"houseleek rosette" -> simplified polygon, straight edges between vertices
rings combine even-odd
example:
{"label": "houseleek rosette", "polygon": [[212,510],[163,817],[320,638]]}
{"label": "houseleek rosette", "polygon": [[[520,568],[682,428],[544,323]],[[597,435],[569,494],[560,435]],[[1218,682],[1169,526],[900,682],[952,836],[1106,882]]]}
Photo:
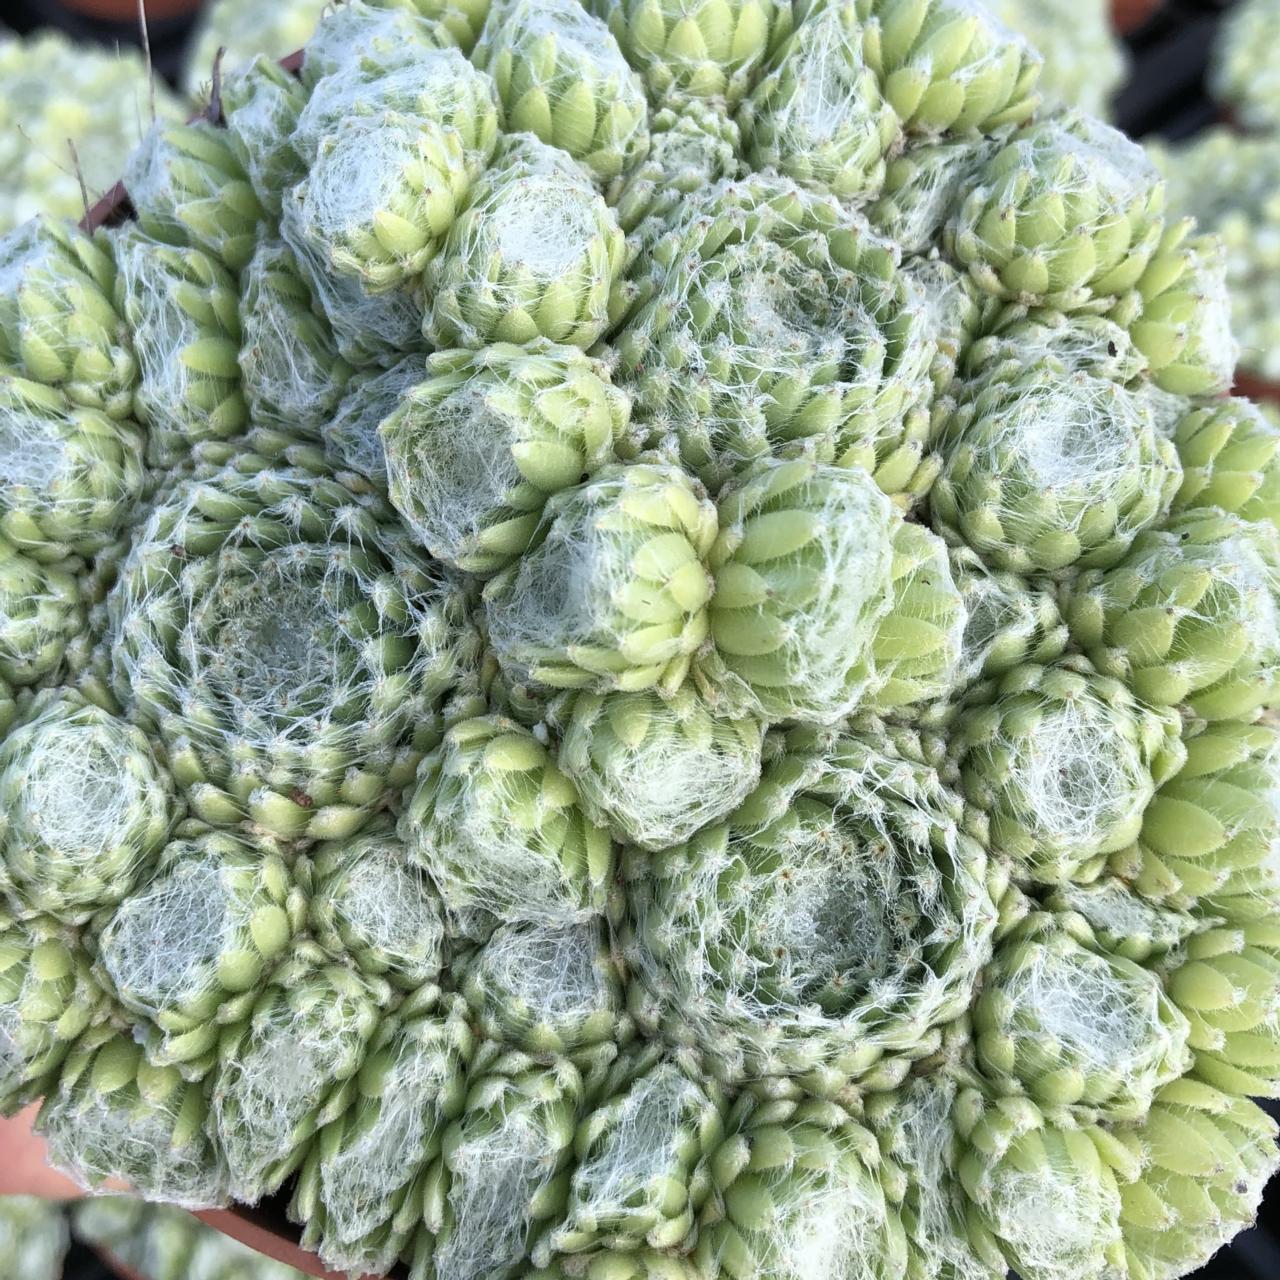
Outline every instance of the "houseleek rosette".
{"label": "houseleek rosette", "polygon": [[47,914],[71,924],[81,924],[100,907],[109,907],[125,898],[163,848],[178,812],[172,779],[142,731],[94,705],[73,689],[61,688],[42,691],[0,747],[0,882],[26,912]]}
{"label": "houseleek rosette", "polygon": [[211,1127],[226,1158],[233,1196],[251,1204],[277,1189],[305,1158],[316,1131],[341,1116],[354,1098],[356,1078],[369,1043],[380,1024],[386,993],[361,979],[344,964],[327,964],[306,944],[279,967],[240,1025],[226,1028],[219,1043],[211,1086]]}
{"label": "houseleek rosette", "polygon": [[148,480],[144,464],[144,435],[133,422],[114,420],[99,410],[75,405],[59,389],[0,372],[0,533],[24,554],[44,563],[54,564],[74,556],[88,558],[103,549],[133,517]]}
{"label": "houseleek rosette", "polygon": [[106,1017],[106,997],[91,975],[89,964],[73,932],[48,916],[19,920],[8,908],[0,907],[0,1038],[0,1113],[8,1115],[54,1088],[62,1062],[85,1031]]}
{"label": "houseleek rosette", "polygon": [[571,781],[557,767],[552,754],[534,734],[504,717],[490,715],[462,721],[449,729],[441,745],[423,759],[416,784],[407,798],[399,829],[413,861],[426,870],[458,928],[481,939],[503,920],[524,920],[550,924],[570,924],[602,911],[612,868],[612,849],[608,833],[592,823],[582,811]]}
{"label": "houseleek rosette", "polygon": [[487,1042],[474,1054],[463,1111],[444,1133],[439,1165],[427,1183],[422,1227],[418,1232],[411,1271],[412,1280],[509,1274],[529,1253],[534,1236],[560,1210],[564,1197],[565,1167],[572,1157],[575,1121],[583,1096],[583,1080],[575,1066],[559,1058],[543,1064],[520,1052]]}
{"label": "houseleek rosette", "polygon": [[1190,938],[1181,954],[1184,962],[1168,976],[1169,995],[1191,1022],[1190,1045],[1195,1051],[1195,1076],[1234,1096],[1280,1097],[1280,926],[1272,917],[1237,926],[1220,924]]}
{"label": "houseleek rosette", "polygon": [[238,273],[251,258],[264,213],[250,181],[238,161],[224,131],[204,118],[188,124],[154,123],[125,167],[124,180],[143,231],[154,239],[177,246],[191,245],[208,253],[232,273]]}
{"label": "houseleek rosette", "polygon": [[766,72],[736,113],[743,132],[744,154],[754,170],[774,168],[801,184],[855,202],[878,193],[884,181],[886,156],[899,138],[900,126],[897,114],[881,95],[880,82],[863,54],[863,29],[855,3],[823,5],[801,23],[768,61]]}
{"label": "houseleek rosette", "polygon": [[207,1135],[208,1099],[203,1085],[186,1082],[174,1068],[151,1065],[133,1036],[104,1023],[83,1034],[62,1066],[56,1088],[50,1091],[41,1106],[35,1129],[47,1142],[47,1161],[90,1192],[100,1191],[108,1181],[124,1182],[135,1196],[195,1209],[222,1207],[230,1198],[228,1171],[215,1141]]}
{"label": "houseleek rosette", "polygon": [[1056,887],[1045,899],[1045,907],[1061,915],[1069,929],[1094,949],[1157,968],[1166,956],[1176,951],[1199,927],[1197,921],[1183,911],[1160,906],[1135,892],[1127,882],[1116,876],[1104,876],[1088,885],[1066,884]]}
{"label": "houseleek rosette", "polygon": [[354,475],[371,484],[380,492],[385,493],[388,483],[385,451],[379,432],[380,423],[392,415],[405,392],[423,382],[424,359],[410,354],[383,371],[374,369],[357,372],[348,382],[343,399],[321,428],[326,457],[340,479]]}
{"label": "houseleek rosette", "polygon": [[667,696],[651,689],[642,692],[582,693],[573,698],[561,739],[558,762],[577,788],[580,802],[594,822],[609,829],[615,839],[655,851],[673,846],[736,809],[759,781],[764,726],[753,716],[731,717],[717,713],[695,689],[687,685]]}
{"label": "houseleek rosette", "polygon": [[836,1103],[814,1099],[761,1100],[749,1091],[741,1095],[727,1122],[728,1136],[710,1158],[708,1170],[714,1193],[702,1214],[694,1257],[701,1273],[745,1280],[758,1276],[794,1280],[820,1275],[856,1274],[861,1269],[884,1280],[903,1280],[908,1252],[901,1222],[884,1189],[880,1152],[875,1137]]}
{"label": "houseleek rosette", "polygon": [[617,283],[625,260],[625,237],[614,215],[585,174],[564,152],[525,132],[508,136],[500,144],[490,168],[473,188],[425,282],[431,305],[424,321],[424,333],[437,349],[452,347],[482,348],[492,343],[528,343],[539,337],[587,349],[599,339],[624,308]]}
{"label": "houseleek rosette", "polygon": [[392,987],[410,992],[437,981],[441,974],[445,933],[442,904],[418,867],[410,863],[407,845],[397,837],[390,818],[378,817],[354,837],[322,842],[311,852],[307,873],[308,922],[311,935],[335,961],[346,961],[368,978],[386,980]]}
{"label": "houseleek rosette", "polygon": [[608,24],[629,63],[639,71],[652,98],[663,106],[687,99],[723,99],[732,104],[742,97],[770,49],[791,29],[792,17],[789,7],[774,0],[729,0],[728,4],[709,0],[626,0],[618,5],[606,0],[594,0],[586,7]]}
{"label": "houseleek rosette", "polygon": [[636,690],[657,687],[670,692],[682,683],[709,632],[707,608],[714,584],[704,561],[717,535],[716,511],[700,486],[678,467],[659,464],[605,466],[584,484],[560,492],[548,501],[529,549],[520,560],[489,581],[484,594],[489,635],[504,671],[551,687]]}
{"label": "houseleek rosette", "polygon": [[[303,86],[310,92],[323,79],[354,65],[371,77],[411,63],[440,48],[454,47],[459,43],[446,24],[438,20],[440,5],[434,0],[413,0],[407,5],[395,0],[355,0],[349,3],[324,12],[306,48],[306,56],[300,73]],[[468,8],[476,1],[462,0]]]}
{"label": "houseleek rosette", "polygon": [[973,549],[963,546],[950,548],[951,575],[962,602],[966,620],[960,643],[961,660],[959,674],[964,684],[983,676],[996,676],[1024,663],[1047,664],[1060,656],[1067,646],[1069,636],[1053,591],[1016,574],[988,569]]}
{"label": "houseleek rosette", "polygon": [[499,133],[500,105],[492,79],[454,48],[427,49],[412,61],[390,67],[379,64],[347,63],[317,82],[299,116],[293,139],[304,164],[314,161],[323,138],[337,130],[345,119],[379,117],[391,111],[406,119],[428,121],[459,134],[469,179],[479,177],[492,157]]}
{"label": "houseleek rosette", "polygon": [[347,118],[321,140],[307,177],[292,190],[285,203],[286,236],[297,250],[303,242],[320,258],[325,271],[348,279],[370,295],[410,288],[440,249],[470,185],[461,138],[457,132],[430,121],[387,112],[379,116]]}
{"label": "houseleek rosette", "polygon": [[605,22],[589,13],[575,0],[500,0],[490,8],[488,20],[471,57],[495,79],[509,133],[529,132],[544,142],[565,151],[582,165],[597,183],[605,184],[633,168],[644,156],[649,144],[648,111],[643,85],[626,60]]}
{"label": "houseleek rosette", "polygon": [[909,132],[929,137],[984,132],[1028,120],[1040,102],[1035,90],[1043,60],[1027,43],[1004,27],[988,11],[951,0],[858,0],[858,11],[863,20],[865,57],[881,80],[883,94]]}
{"label": "houseleek rosette", "polygon": [[197,816],[215,824],[250,823],[285,837],[335,838],[353,833],[387,798],[410,782],[423,750],[416,740],[454,675],[459,590],[413,547],[386,505],[371,495],[359,498],[337,481],[289,467],[275,468],[255,454],[241,454],[226,469],[205,471],[173,488],[140,531],[109,602],[114,679],[137,713],[165,741],[175,775]]}
{"label": "houseleek rosette", "polygon": [[1106,1280],[1125,1273],[1120,1225],[1121,1201],[1120,1179],[1128,1180],[1140,1166],[1137,1155],[1102,1127],[1050,1120],[1028,1097],[1005,1097],[992,1101],[973,1088],[960,1091],[953,1108],[953,1122],[964,1144],[956,1169],[968,1200],[964,1229],[977,1255],[991,1267],[1013,1267],[1023,1274],[1063,1280]]}
{"label": "houseleek rosette", "polygon": [[1049,358],[1029,368],[1022,363],[1011,378],[999,374],[959,388],[959,403],[943,425],[940,447],[946,461],[929,497],[934,524],[952,541],[970,544],[993,568],[1024,574],[1053,573],[1077,567],[1108,567],[1120,559],[1138,533],[1163,517],[1182,477],[1174,446],[1160,431],[1156,406],[1149,396],[1088,372],[1070,372],[1059,361]]}
{"label": "houseleek rosette", "polygon": [[224,77],[221,88],[221,101],[226,133],[226,141],[266,215],[277,222],[281,214],[284,194],[305,176],[305,166],[294,139],[299,117],[308,100],[306,92],[296,76],[284,70],[276,59],[259,53],[235,74]]}
{"label": "houseleek rosette", "polygon": [[1232,335],[1225,242],[1213,235],[1187,239],[1195,224],[1190,218],[1167,229],[1156,252],[1121,310],[1130,312],[1129,330],[1135,345],[1148,360],[1154,384],[1173,394],[1189,396],[1215,395],[1230,391],[1241,348]]}
{"label": "houseleek rosette", "polygon": [[1048,913],[1034,913],[998,945],[973,1010],[974,1041],[979,1067],[1005,1093],[1025,1092],[1050,1113],[1065,1109],[1090,1120],[1137,1121],[1145,1116],[1157,1091],[1190,1069],[1189,1023],[1165,994],[1158,976],[1128,959],[1090,950]]}
{"label": "houseleek rosette", "polygon": [[628,398],[610,385],[602,367],[573,347],[546,344],[524,347],[501,343],[476,351],[445,351],[428,359],[425,380],[408,392],[378,430],[386,457],[390,499],[432,555],[470,573],[492,574],[520,556],[532,541],[548,497],[582,482],[613,457],[613,443],[622,436],[629,418]]}
{"label": "houseleek rosette", "polygon": [[692,1260],[667,1251],[641,1250],[601,1250],[584,1258],[576,1256],[553,1260],[546,1266],[527,1273],[526,1280],[698,1280],[698,1272]]}
{"label": "houseleek rosette", "polygon": [[131,414],[137,367],[128,334],[114,302],[116,268],[105,236],[91,236],[46,216],[29,221],[0,240],[0,363],[7,363],[30,379],[62,390],[73,403],[120,420]]}
{"label": "houseleek rosette", "polygon": [[1186,702],[1197,715],[1213,718],[1247,718],[1270,699],[1280,659],[1280,535],[1274,526],[1248,522],[1214,509],[1189,512],[1139,536],[1123,560],[1111,570],[1083,574],[1068,590],[1064,612],[1073,636],[1102,672],[1126,680],[1138,697],[1156,706]]}
{"label": "houseleek rosette", "polygon": [[1131,1280],[1174,1280],[1202,1264],[1240,1232],[1255,1222],[1264,1186],[1277,1169],[1275,1122],[1251,1100],[1231,1097],[1189,1077],[1162,1090],[1145,1122],[1134,1131],[1145,1160],[1141,1174],[1122,1188],[1120,1222]]}
{"label": "houseleek rosette", "polygon": [[[1121,384],[1141,383],[1150,373],[1150,362],[1134,342],[1128,330],[1113,317],[1088,311],[1060,311],[1045,307],[1004,306],[987,298],[978,313],[975,329],[984,331],[971,341],[961,360],[964,372],[973,379],[990,374],[1012,382],[1026,366],[1048,360],[1056,363],[1066,375],[1087,374]],[[1185,402],[1151,389],[1147,398],[1162,426],[1166,426],[1184,410]]]}
{"label": "houseleek rosette", "polygon": [[241,346],[238,359],[244,393],[255,427],[273,426],[300,436],[317,437],[339,402],[352,370],[338,352],[336,340],[325,318],[314,311],[311,292],[292,252],[284,243],[263,238],[243,271],[241,302]]}
{"label": "houseleek rosette", "polygon": [[1181,417],[1174,428],[1173,439],[1182,464],[1183,480],[1171,507],[1176,514],[1191,508],[1216,507],[1251,521],[1267,521],[1280,527],[1280,431],[1255,404],[1237,397],[1200,404]]}
{"label": "houseleek rosette", "polygon": [[741,175],[741,135],[737,125],[719,104],[691,98],[675,108],[666,107],[650,113],[650,144],[647,156],[605,190],[628,240],[628,256],[635,257],[640,246],[650,247],[675,219],[683,202],[704,188]]}
{"label": "houseleek rosette", "polygon": [[1098,674],[1082,657],[1066,657],[1048,666],[1029,664],[1015,667],[983,688],[957,718],[950,736],[965,796],[988,815],[991,849],[1015,860],[1023,874],[1042,884],[1092,878],[1111,854],[1129,844],[1140,830],[1145,810],[1160,783],[1176,771],[1182,759],[1177,716],[1143,707],[1120,680]]}
{"label": "houseleek rosette", "polygon": [[964,602],[953,578],[946,544],[926,527],[902,521],[894,531],[889,610],[876,627],[869,654],[875,674],[872,688],[860,704],[861,710],[882,714],[904,713],[907,708],[946,696],[957,681],[968,620]]}
{"label": "houseleek rosette", "polygon": [[241,338],[238,289],[235,280],[214,258],[194,247],[181,248],[162,244],[129,227],[114,234],[113,245],[117,264],[116,307],[129,326],[139,367],[139,379],[134,398],[134,414],[148,432],[148,464],[159,469],[173,466],[197,441],[230,439],[248,426],[248,411],[242,391],[238,361]]}
{"label": "houseleek rosette", "polygon": [[438,1161],[446,1131],[463,1110],[466,1097],[466,1072],[476,1048],[460,999],[451,996],[438,1001],[435,991],[420,993],[383,1022],[356,1077],[352,1104],[321,1130],[304,1160],[289,1209],[291,1218],[302,1225],[301,1247],[318,1252],[327,1265],[357,1272],[385,1272],[411,1244],[422,1222],[427,1199],[440,1177]]}
{"label": "houseleek rosette", "polygon": [[47,565],[25,555],[0,535],[0,675],[10,686],[30,686],[64,670],[73,657],[77,665],[89,638],[87,613],[77,574],[81,566],[76,560]]}
{"label": "houseleek rosette", "polygon": [[636,422],[646,425],[654,445],[672,451],[714,491],[747,463],[771,452],[814,451],[820,460],[866,467],[887,492],[914,495],[926,490],[934,472],[922,463],[928,415],[916,412],[931,394],[932,346],[925,333],[925,306],[897,267],[897,254],[860,218],[833,198],[813,195],[778,176],[756,175],[708,188],[687,203],[673,227],[629,273],[640,294],[637,307],[617,336],[618,381],[634,394]]}
{"label": "houseleek rosette", "polygon": [[668,1039],[701,1053],[709,1071],[730,1080],[776,1075],[790,1076],[812,1091],[826,1093],[861,1075],[892,1086],[912,1063],[938,1048],[937,1028],[966,1011],[997,920],[983,848],[958,828],[963,807],[929,768],[898,754],[886,736],[831,735],[803,727],[788,733],[756,792],[730,820],[660,854],[624,853],[623,868],[630,924],[624,952],[638,983],[636,1011],[647,1025],[660,1024]]}
{"label": "houseleek rosette", "polygon": [[243,1025],[273,967],[305,924],[305,902],[281,854],[223,833],[208,833],[172,841],[166,848],[155,877],[111,912],[96,941],[98,973],[117,999],[140,1018],[150,1060],[162,1066],[177,1066],[187,1078],[202,1079],[215,1064],[221,1028]]}
{"label": "houseleek rosette", "polygon": [[1280,736],[1271,724],[1226,721],[1208,724],[1186,736],[1186,764],[1159,789],[1145,811],[1141,831],[1135,843],[1115,855],[1112,866],[1148,899],[1184,909],[1199,905],[1203,914],[1239,923],[1267,918],[1280,902],[1280,870],[1275,851],[1280,845]]}
{"label": "houseleek rosette", "polygon": [[579,1051],[627,1039],[628,1027],[623,1008],[621,975],[600,921],[566,925],[515,922],[498,926],[482,946],[460,960],[454,977],[481,1032],[490,1039],[538,1056],[558,1055],[577,1056]]}
{"label": "houseleek rosette", "polygon": [[608,1099],[588,1112],[578,1126],[573,1145],[574,1161],[566,1213],[534,1251],[534,1263],[548,1260],[551,1254],[586,1253],[600,1247],[623,1250],[644,1247],[688,1250],[696,1237],[697,1216],[712,1189],[707,1163],[723,1141],[726,1103],[715,1086],[689,1079],[675,1062],[658,1056],[648,1048],[635,1061],[624,1055],[603,1086]]}
{"label": "houseleek rosette", "polygon": [[1068,311],[1083,308],[1106,310],[1118,297],[1133,288],[1159,246],[1163,230],[1163,186],[1141,147],[1103,123],[1071,111],[1052,115],[1015,134],[985,166],[946,226],[946,247],[985,291],[1006,300]]}
{"label": "houseleek rosette", "polygon": [[893,557],[902,519],[865,471],[819,465],[807,459],[765,462],[719,502],[720,533],[707,558],[715,583],[707,614],[714,650],[697,661],[698,677],[727,706],[774,720],[801,719],[833,722],[847,715],[875,682],[871,648],[877,628],[893,605]]}

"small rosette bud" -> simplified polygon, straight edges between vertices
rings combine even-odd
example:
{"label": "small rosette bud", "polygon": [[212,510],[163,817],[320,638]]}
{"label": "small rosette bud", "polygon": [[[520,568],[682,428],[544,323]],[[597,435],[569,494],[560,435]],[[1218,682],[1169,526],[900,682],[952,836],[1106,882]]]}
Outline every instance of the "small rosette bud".
{"label": "small rosette bud", "polygon": [[485,28],[472,56],[477,64],[493,76],[503,105],[508,132],[526,132],[570,154],[600,185],[617,178],[642,160],[649,144],[647,103],[640,78],[629,66],[605,22],[589,13],[575,0],[500,0],[491,7]]}
{"label": "small rosette bud", "polygon": [[380,424],[392,415],[405,392],[421,383],[424,370],[424,358],[408,356],[386,369],[357,372],[349,381],[343,399],[321,428],[326,456],[339,479],[347,483],[352,474],[385,495],[388,483],[385,450],[379,431]]}
{"label": "small rosette bud", "polygon": [[284,70],[275,59],[259,53],[239,73],[226,77],[222,85],[222,105],[227,143],[265,212],[277,221],[281,215],[283,195],[305,176],[305,164],[298,152],[295,136],[299,117],[308,100],[306,91],[295,75]]}
{"label": "small rosette bud", "polygon": [[572,783],[557,767],[550,752],[534,734],[500,716],[489,716],[459,722],[446,733],[443,743],[424,759],[399,824],[411,859],[428,872],[456,926],[468,936],[483,938],[500,922],[515,920],[564,925],[589,919],[603,910],[612,868],[612,848],[607,832],[591,823],[582,812]]}
{"label": "small rosette bud", "polygon": [[114,909],[97,939],[98,971],[117,999],[145,1020],[149,1059],[163,1066],[177,1066],[188,1079],[202,1079],[214,1064],[220,1029],[243,1024],[273,967],[305,924],[305,901],[281,855],[228,835],[208,833],[168,844],[154,880]]}
{"label": "small rosette bud", "polygon": [[406,5],[397,0],[357,0],[325,11],[307,45],[301,75],[304,86],[311,91],[322,79],[356,66],[371,78],[416,61],[434,50],[451,47],[458,43],[448,28],[431,10],[437,7],[436,0],[414,0]]}
{"label": "small rosette bud", "polygon": [[1016,667],[983,688],[956,720],[951,732],[951,748],[967,799],[989,816],[991,848],[1017,862],[1023,874],[1045,885],[1094,878],[1109,854],[1128,845],[1139,832],[1145,810],[1160,783],[1176,770],[1182,759],[1177,716],[1143,707],[1119,680],[1100,675],[1081,657],[1065,657],[1048,666],[1029,664]]}
{"label": "small rosette bud", "polygon": [[1069,927],[1093,948],[1143,964],[1158,966],[1160,961],[1180,947],[1200,926],[1192,917],[1181,911],[1161,907],[1134,892],[1125,881],[1115,876],[1105,876],[1089,885],[1065,884],[1057,887],[1044,899],[1047,908],[1069,919]]}
{"label": "small rosette bud", "polygon": [[89,624],[80,584],[75,573],[80,566],[75,561],[46,565],[22,553],[0,536],[0,678],[15,686],[31,686],[64,668],[64,659],[78,654],[89,641]]}
{"label": "small rosette bud", "polygon": [[171,778],[140,730],[91,703],[73,689],[51,689],[40,693],[0,746],[0,882],[27,912],[48,914],[72,924],[82,924],[98,907],[113,905],[125,898],[162,849],[179,812]]}
{"label": "small rosette bud", "polygon": [[431,304],[423,328],[434,347],[483,347],[491,343],[529,343],[538,337],[587,349],[599,339],[624,307],[616,284],[625,262],[625,237],[612,212],[581,169],[563,153],[527,133],[504,139],[491,166],[472,191],[426,281]]}
{"label": "small rosette bud", "polygon": [[107,241],[99,236],[90,236],[51,218],[39,218],[21,226],[0,240],[0,363],[8,363],[31,380],[61,389],[73,403],[120,420],[131,414],[138,369],[127,331],[114,302],[116,270]]}
{"label": "small rosette bud", "polygon": [[1175,514],[1190,508],[1216,507],[1251,521],[1267,521],[1280,527],[1280,431],[1257,406],[1243,399],[1229,398],[1195,407],[1179,419],[1172,434],[1182,464],[1183,480],[1171,507]]}
{"label": "small rosette bud", "polygon": [[408,391],[378,430],[385,452],[391,501],[433,556],[468,572],[490,575],[521,556],[535,535],[548,497],[583,482],[614,456],[614,443],[625,431],[629,416],[629,400],[609,384],[602,367],[575,348],[539,344],[531,349],[496,343],[480,352],[450,351],[429,358],[426,381]]}
{"label": "small rosette bud", "polygon": [[709,632],[707,609],[714,585],[705,561],[717,533],[716,511],[698,484],[676,466],[644,465],[605,467],[587,482],[549,499],[531,546],[521,559],[489,582],[484,592],[490,640],[506,673],[558,688],[643,690],[655,686],[669,692],[679,687]]}

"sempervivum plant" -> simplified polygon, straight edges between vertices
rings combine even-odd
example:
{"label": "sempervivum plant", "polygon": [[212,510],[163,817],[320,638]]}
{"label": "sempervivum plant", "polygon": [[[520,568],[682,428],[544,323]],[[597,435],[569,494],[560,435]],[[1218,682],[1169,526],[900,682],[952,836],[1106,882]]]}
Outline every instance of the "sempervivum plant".
{"label": "sempervivum plant", "polygon": [[0,1110],[36,1101],[54,1160],[81,1180],[188,1205],[274,1202],[329,1269],[423,1280],[1002,1280],[1177,1280],[1251,1221],[1278,1158],[1273,1124],[1251,1099],[1280,1090],[1280,425],[1231,396],[1230,247],[1176,213],[1142,149],[1085,113],[1040,102],[1037,54],[967,0],[352,0],[323,13],[296,72],[266,57],[224,67],[194,123],[155,126],[124,173],[132,203],[85,231],[41,220],[0,243]]}

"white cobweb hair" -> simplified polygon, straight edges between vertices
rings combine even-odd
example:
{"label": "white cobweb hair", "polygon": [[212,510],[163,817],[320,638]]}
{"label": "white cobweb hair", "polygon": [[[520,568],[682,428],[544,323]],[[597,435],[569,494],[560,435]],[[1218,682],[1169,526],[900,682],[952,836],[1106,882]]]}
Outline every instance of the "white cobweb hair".
{"label": "white cobweb hair", "polygon": [[424,359],[409,355],[382,372],[358,374],[348,385],[346,393],[334,412],[327,419],[322,429],[325,448],[330,460],[357,473],[385,490],[387,480],[386,455],[377,427],[394,411],[403,393],[425,379]]}

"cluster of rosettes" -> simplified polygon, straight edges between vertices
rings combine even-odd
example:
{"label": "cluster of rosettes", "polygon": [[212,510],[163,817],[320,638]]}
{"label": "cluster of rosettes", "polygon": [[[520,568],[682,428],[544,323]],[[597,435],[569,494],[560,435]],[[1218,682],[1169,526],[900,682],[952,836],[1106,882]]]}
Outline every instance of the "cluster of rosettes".
{"label": "cluster of rosettes", "polygon": [[1038,57],[979,7],[953,0],[496,0],[494,7],[352,1],[325,15],[296,75],[259,58],[187,126],[156,125],[125,169],[130,221],[88,233],[38,221],[0,244],[0,890],[0,1106],[44,1097],[39,1124],[56,1161],[90,1186],[121,1177],[146,1197],[199,1206],[283,1195],[303,1240],[332,1267],[434,1280],[996,1280],[1174,1280],[1250,1222],[1276,1159],[1273,1125],[1251,1099],[1280,1087],[1280,553],[1280,429],[1228,392],[1234,367],[1222,242],[1164,214],[1164,188],[1140,149],[1089,115],[1038,107]]}

